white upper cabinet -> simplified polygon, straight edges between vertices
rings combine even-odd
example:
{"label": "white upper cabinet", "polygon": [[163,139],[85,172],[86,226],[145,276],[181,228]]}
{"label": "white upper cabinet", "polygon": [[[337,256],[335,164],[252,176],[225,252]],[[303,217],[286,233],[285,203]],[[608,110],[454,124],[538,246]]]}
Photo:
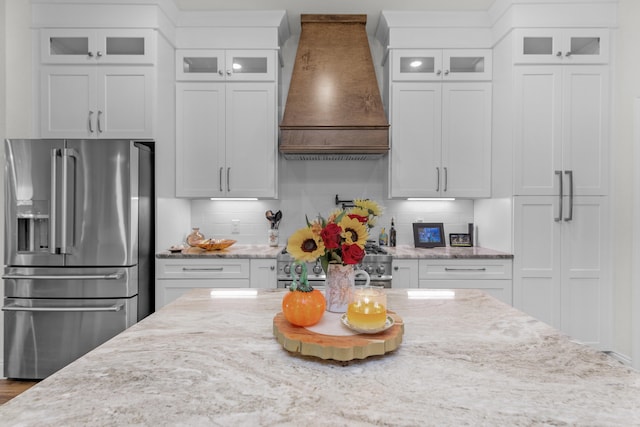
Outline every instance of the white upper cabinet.
{"label": "white upper cabinet", "polygon": [[260,197],[271,198],[276,196],[277,169],[276,106],[276,86],[271,83],[246,83],[185,82],[176,84],[176,197]]}
{"label": "white upper cabinet", "polygon": [[222,50],[200,49],[177,49],[176,54],[176,80],[191,81],[275,81],[276,54],[275,50]]}
{"label": "white upper cabinet", "polygon": [[393,49],[391,53],[392,81],[471,81],[492,80],[492,54],[491,49]]}
{"label": "white upper cabinet", "polygon": [[93,29],[60,28],[40,30],[40,43],[41,63],[39,69],[40,78],[39,105],[40,136],[46,138],[153,138],[153,126],[155,90],[156,32],[148,29]]}
{"label": "white upper cabinet", "polygon": [[156,59],[155,38],[155,31],[146,29],[107,29],[103,30],[83,29],[63,29],[41,29],[41,63],[47,64],[154,64]]}
{"label": "white upper cabinet", "polygon": [[40,128],[41,136],[47,138],[148,138],[153,136],[153,96],[154,68],[147,66],[102,66],[104,67],[51,65],[41,67],[40,72],[41,95],[40,100]]}
{"label": "white upper cabinet", "polygon": [[609,71],[607,66],[584,65],[580,66],[517,66],[515,72],[515,88],[516,98],[514,147],[515,151],[514,184],[514,195],[555,195],[559,194],[592,195],[608,195],[608,161]]}
{"label": "white upper cabinet", "polygon": [[514,58],[515,63],[580,64],[609,63],[609,31],[601,29],[515,29],[514,34],[515,47]]}
{"label": "white upper cabinet", "polygon": [[472,198],[489,197],[491,190],[491,82],[454,82],[450,83],[416,82],[402,82],[392,84],[390,174],[389,191],[390,197],[467,197]]}

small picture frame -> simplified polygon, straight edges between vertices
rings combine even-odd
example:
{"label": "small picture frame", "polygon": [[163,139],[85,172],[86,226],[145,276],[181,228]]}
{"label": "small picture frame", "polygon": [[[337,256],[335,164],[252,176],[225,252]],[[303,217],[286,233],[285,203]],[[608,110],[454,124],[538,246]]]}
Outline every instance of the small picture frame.
{"label": "small picture frame", "polygon": [[427,248],[442,247],[446,246],[443,227],[443,223],[413,223],[414,244],[416,248]]}
{"label": "small picture frame", "polygon": [[450,235],[449,233],[450,245],[452,247],[471,247],[472,245],[471,238],[470,234],[457,234],[451,233]]}

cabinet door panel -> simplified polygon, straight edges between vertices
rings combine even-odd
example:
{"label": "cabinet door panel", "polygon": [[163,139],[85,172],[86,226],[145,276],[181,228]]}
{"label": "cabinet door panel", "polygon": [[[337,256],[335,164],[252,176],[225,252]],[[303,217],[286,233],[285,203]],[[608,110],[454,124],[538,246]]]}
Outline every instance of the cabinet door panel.
{"label": "cabinet door panel", "polygon": [[393,261],[392,284],[392,288],[415,288],[419,287],[419,269],[418,260],[411,260],[395,259]]}
{"label": "cabinet door panel", "polygon": [[97,83],[96,70],[90,67],[43,66],[41,70],[41,81],[40,128],[42,137],[67,138],[90,138],[95,137],[96,131],[95,122],[97,115],[96,105],[97,101],[96,91]]}
{"label": "cabinet door panel", "polygon": [[176,80],[182,80],[219,81],[225,79],[224,64],[224,50],[194,49],[180,49],[176,51]]}
{"label": "cabinet door panel", "polygon": [[513,302],[515,307],[555,327],[560,327],[561,275],[561,222],[554,221],[558,216],[560,202],[558,197],[531,197],[516,197],[514,203],[514,276]]}
{"label": "cabinet door panel", "polygon": [[607,195],[608,181],[607,173],[608,157],[607,141],[608,137],[608,72],[605,67],[593,66],[582,66],[580,67],[565,67],[563,83],[564,92],[563,103],[563,169],[573,171],[573,189],[576,195]]}
{"label": "cabinet door panel", "polygon": [[609,317],[610,307],[610,291],[606,275],[608,260],[608,240],[607,197],[576,197],[573,202],[572,219],[563,221],[562,281],[563,285],[562,302],[562,330],[574,338],[586,344],[606,346],[603,341],[607,335],[605,319]]}
{"label": "cabinet door panel", "polygon": [[256,288],[277,288],[277,280],[276,259],[250,259],[250,265],[251,271],[250,275],[251,279],[251,287]]}
{"label": "cabinet door panel", "polygon": [[222,177],[224,170],[225,106],[225,85],[221,83],[191,83],[183,84],[177,83],[176,88],[176,195],[184,197],[211,197],[222,196],[224,192]]}
{"label": "cabinet door panel", "polygon": [[442,80],[442,51],[438,50],[418,49],[419,50],[403,49],[394,49],[391,54],[392,55],[391,64],[392,68],[391,75],[393,81],[411,81]]}
{"label": "cabinet door panel", "polygon": [[443,115],[442,136],[442,165],[444,174],[443,178],[442,195],[454,197],[489,197],[491,189],[491,83],[480,83],[474,84],[466,83],[458,84],[452,83],[443,85],[442,104]]}
{"label": "cabinet door panel", "polygon": [[555,171],[562,170],[562,85],[562,67],[549,66],[551,67],[517,67],[516,72],[516,104],[514,186],[514,195],[552,195],[559,194],[559,181]]}
{"label": "cabinet door panel", "polygon": [[233,83],[227,85],[226,156],[226,190],[228,195],[236,197],[274,197],[276,185],[276,133],[275,92],[274,85],[270,83]]}
{"label": "cabinet door panel", "polygon": [[153,102],[152,94],[153,70],[147,67],[99,67],[98,80],[99,95],[98,104],[97,128],[98,136],[104,138],[152,138]]}
{"label": "cabinet door panel", "polygon": [[441,109],[442,85],[438,83],[421,83],[417,84],[407,83],[393,84],[392,107],[390,179],[390,196],[395,197],[439,197],[442,184],[440,177],[441,149],[441,128],[442,114]]}

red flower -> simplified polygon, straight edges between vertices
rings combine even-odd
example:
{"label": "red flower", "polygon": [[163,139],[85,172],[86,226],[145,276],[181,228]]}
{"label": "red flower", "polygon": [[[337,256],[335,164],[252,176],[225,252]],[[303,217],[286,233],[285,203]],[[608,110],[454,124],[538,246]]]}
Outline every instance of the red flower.
{"label": "red flower", "polygon": [[357,219],[360,223],[365,224],[368,222],[368,217],[355,214],[348,214],[347,216],[352,219]]}
{"label": "red flower", "polygon": [[358,244],[353,244],[349,245],[343,244],[342,247],[342,259],[344,264],[357,264],[364,258],[365,254],[364,250],[357,245]]}
{"label": "red flower", "polygon": [[323,241],[326,249],[335,249],[339,248],[341,242],[341,238],[342,228],[334,223],[329,223],[321,232],[320,234]]}

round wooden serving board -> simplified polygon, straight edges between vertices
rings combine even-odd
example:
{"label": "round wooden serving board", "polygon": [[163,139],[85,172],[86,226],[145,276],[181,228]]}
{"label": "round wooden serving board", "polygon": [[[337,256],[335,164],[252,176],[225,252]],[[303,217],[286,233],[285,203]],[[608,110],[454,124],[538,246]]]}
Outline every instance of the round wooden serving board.
{"label": "round wooden serving board", "polygon": [[366,358],[370,356],[381,355],[396,350],[401,343],[404,330],[403,320],[395,313],[390,311],[386,313],[394,319],[394,325],[382,332],[374,334],[360,334],[344,336],[326,335],[317,333],[300,326],[295,326],[288,322],[281,311],[273,318],[273,332],[278,341],[287,351],[304,355],[314,356],[323,359],[331,359],[341,361],[347,361]]}

